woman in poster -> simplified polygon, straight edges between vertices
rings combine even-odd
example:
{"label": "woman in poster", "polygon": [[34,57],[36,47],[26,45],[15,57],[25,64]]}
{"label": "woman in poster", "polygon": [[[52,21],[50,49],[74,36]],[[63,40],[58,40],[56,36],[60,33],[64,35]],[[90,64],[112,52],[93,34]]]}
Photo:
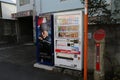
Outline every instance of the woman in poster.
{"label": "woman in poster", "polygon": [[48,32],[49,30],[49,26],[48,25],[45,17],[41,17],[42,19],[42,23],[40,25],[40,34],[38,38],[40,43],[40,51],[46,53],[50,53],[50,46],[51,44],[49,40],[51,39],[49,39],[50,37]]}

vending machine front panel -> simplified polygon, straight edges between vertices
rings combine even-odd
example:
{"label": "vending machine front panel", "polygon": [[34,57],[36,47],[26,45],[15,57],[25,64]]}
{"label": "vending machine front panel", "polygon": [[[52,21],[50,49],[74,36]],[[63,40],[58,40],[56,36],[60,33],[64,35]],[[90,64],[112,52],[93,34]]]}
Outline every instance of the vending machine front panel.
{"label": "vending machine front panel", "polygon": [[67,12],[55,13],[54,16],[54,52],[55,66],[63,67],[77,70],[82,70],[83,56],[82,57],[83,53],[83,12],[81,11],[69,11],[71,12]]}

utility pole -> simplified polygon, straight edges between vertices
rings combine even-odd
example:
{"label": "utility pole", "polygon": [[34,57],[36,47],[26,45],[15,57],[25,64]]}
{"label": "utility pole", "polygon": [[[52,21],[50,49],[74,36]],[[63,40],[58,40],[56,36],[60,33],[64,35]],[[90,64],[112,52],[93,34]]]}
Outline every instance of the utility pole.
{"label": "utility pole", "polygon": [[88,66],[87,62],[88,64],[88,0],[85,0],[85,8],[84,21],[84,80],[87,80],[87,75],[88,71],[87,73]]}

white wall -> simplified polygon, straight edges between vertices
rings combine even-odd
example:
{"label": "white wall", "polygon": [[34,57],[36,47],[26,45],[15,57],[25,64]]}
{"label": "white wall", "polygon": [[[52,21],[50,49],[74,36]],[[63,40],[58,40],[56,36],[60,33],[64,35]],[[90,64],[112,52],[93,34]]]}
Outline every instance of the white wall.
{"label": "white wall", "polygon": [[25,11],[29,10],[33,10],[33,0],[30,0],[30,4],[28,4],[21,6],[19,4],[19,0],[16,0],[17,8],[17,12]]}
{"label": "white wall", "polygon": [[[47,13],[47,12],[56,12],[56,11],[63,11],[63,10],[78,9],[78,8],[83,8],[83,4],[81,3],[81,0],[66,0],[61,2],[61,0],[35,0],[36,10],[37,11],[37,15],[40,13],[40,8],[42,13]],[[41,4],[40,4],[40,1],[41,1]],[[41,5],[41,6],[40,6]]]}
{"label": "white wall", "polygon": [[5,19],[12,19],[11,16],[12,13],[16,13],[16,5],[7,3],[1,3],[2,9],[2,18]]}

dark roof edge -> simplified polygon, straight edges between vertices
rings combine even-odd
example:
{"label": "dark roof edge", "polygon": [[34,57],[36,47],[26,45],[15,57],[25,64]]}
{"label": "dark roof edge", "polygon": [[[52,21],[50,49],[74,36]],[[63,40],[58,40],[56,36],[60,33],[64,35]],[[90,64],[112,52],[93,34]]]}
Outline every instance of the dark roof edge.
{"label": "dark roof edge", "polygon": [[12,3],[3,1],[0,1],[2,3],[4,3],[16,5],[16,3]]}

